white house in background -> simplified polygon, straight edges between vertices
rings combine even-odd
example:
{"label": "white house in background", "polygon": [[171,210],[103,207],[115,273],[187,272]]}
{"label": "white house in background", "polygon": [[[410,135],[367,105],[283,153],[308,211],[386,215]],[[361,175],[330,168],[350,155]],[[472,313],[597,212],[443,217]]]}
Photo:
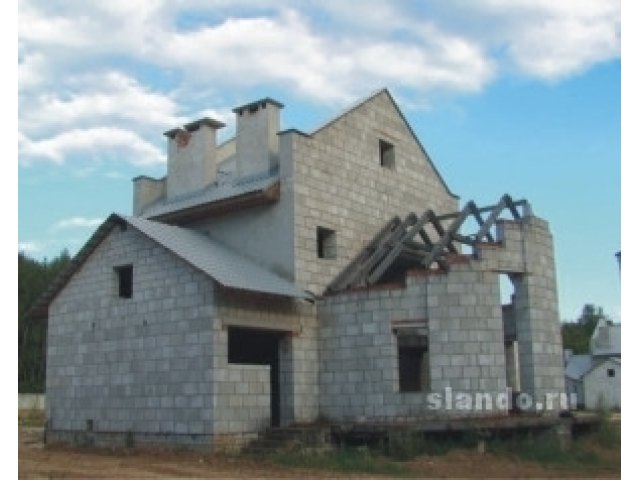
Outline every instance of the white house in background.
{"label": "white house in background", "polygon": [[603,319],[600,319],[591,337],[590,346],[591,353],[594,357],[601,358],[606,358],[611,357],[620,359],[621,355],[621,328],[620,324],[612,324]]}
{"label": "white house in background", "polygon": [[611,408],[621,408],[621,326],[617,324],[611,324],[602,318],[596,326],[590,342],[591,354],[579,355],[572,355],[569,350],[565,356],[566,393],[577,395],[577,407],[586,409]]}
{"label": "white house in background", "polygon": [[585,400],[585,406],[589,409],[596,409],[601,407],[608,408],[620,408],[621,404],[621,362],[619,358],[612,357],[597,363],[583,376],[583,380]]}

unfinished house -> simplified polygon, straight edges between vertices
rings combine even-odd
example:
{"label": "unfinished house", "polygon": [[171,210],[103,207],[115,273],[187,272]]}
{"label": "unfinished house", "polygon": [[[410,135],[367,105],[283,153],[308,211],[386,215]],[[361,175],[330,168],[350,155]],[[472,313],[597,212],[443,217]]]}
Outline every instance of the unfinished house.
{"label": "unfinished house", "polygon": [[[458,401],[459,394],[492,396],[511,391],[529,395],[534,410],[557,413],[560,404],[547,405],[548,397],[565,391],[552,239],[547,222],[534,216],[528,202],[497,193],[494,205],[461,204],[448,187],[388,91],[383,88],[312,132],[279,129],[282,104],[267,98],[236,108],[236,137],[218,145],[215,133],[223,124],[208,117],[166,132],[169,153],[165,178],[136,177],[133,181],[133,216],[111,214],[73,260],[72,267],[55,282],[31,313],[48,318],[47,391],[47,440],[86,441],[96,444],[171,443],[217,447],[248,439],[271,427],[310,423],[400,424],[434,418],[509,416],[510,405],[487,401],[480,410]],[[502,306],[499,278],[513,284],[512,303]]]}

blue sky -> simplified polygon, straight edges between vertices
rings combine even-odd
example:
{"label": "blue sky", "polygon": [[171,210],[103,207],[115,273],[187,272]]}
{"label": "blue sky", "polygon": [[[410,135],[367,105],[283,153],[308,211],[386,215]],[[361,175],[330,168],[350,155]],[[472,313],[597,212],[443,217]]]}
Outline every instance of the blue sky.
{"label": "blue sky", "polygon": [[600,305],[617,321],[620,317],[620,281],[613,253],[620,249],[620,4],[609,0],[554,1],[550,0],[402,1],[297,1],[217,0],[178,2],[155,0],[87,2],[24,0],[19,4],[18,225],[19,248],[35,258],[53,257],[66,247],[73,255],[110,211],[131,213],[132,178],[137,175],[163,176],[166,172],[164,131],[205,115],[227,122],[222,138],[233,135],[233,107],[268,95],[284,103],[283,126],[309,130],[375,88],[388,87],[452,190],[464,200],[490,205],[504,193],[531,201],[534,212],[550,221],[555,243],[562,319],[575,319],[585,302]]}

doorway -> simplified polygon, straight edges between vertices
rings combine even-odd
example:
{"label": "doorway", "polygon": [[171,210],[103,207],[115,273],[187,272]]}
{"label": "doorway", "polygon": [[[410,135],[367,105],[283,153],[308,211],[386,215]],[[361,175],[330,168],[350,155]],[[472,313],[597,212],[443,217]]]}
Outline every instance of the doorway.
{"label": "doorway", "polygon": [[239,364],[270,365],[271,407],[271,426],[280,426],[280,369],[279,348],[280,340],[286,336],[286,332],[237,327],[229,327],[228,334],[228,363]]}

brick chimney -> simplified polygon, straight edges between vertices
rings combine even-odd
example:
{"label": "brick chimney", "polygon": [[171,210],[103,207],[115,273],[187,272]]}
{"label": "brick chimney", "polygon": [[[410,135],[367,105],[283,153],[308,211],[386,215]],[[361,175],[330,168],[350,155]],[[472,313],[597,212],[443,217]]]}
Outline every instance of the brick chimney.
{"label": "brick chimney", "polygon": [[168,199],[196,192],[210,185],[215,181],[217,169],[216,152],[217,147],[216,136],[217,129],[224,127],[224,123],[208,118],[204,118],[185,125],[184,129],[178,128],[168,131],[164,135],[168,137],[168,161],[166,187],[166,194]]}
{"label": "brick chimney", "polygon": [[277,134],[280,129],[280,110],[284,105],[268,97],[233,109],[236,114],[237,129],[236,140],[237,173],[239,177],[264,173],[275,169],[278,165],[279,138]]}

